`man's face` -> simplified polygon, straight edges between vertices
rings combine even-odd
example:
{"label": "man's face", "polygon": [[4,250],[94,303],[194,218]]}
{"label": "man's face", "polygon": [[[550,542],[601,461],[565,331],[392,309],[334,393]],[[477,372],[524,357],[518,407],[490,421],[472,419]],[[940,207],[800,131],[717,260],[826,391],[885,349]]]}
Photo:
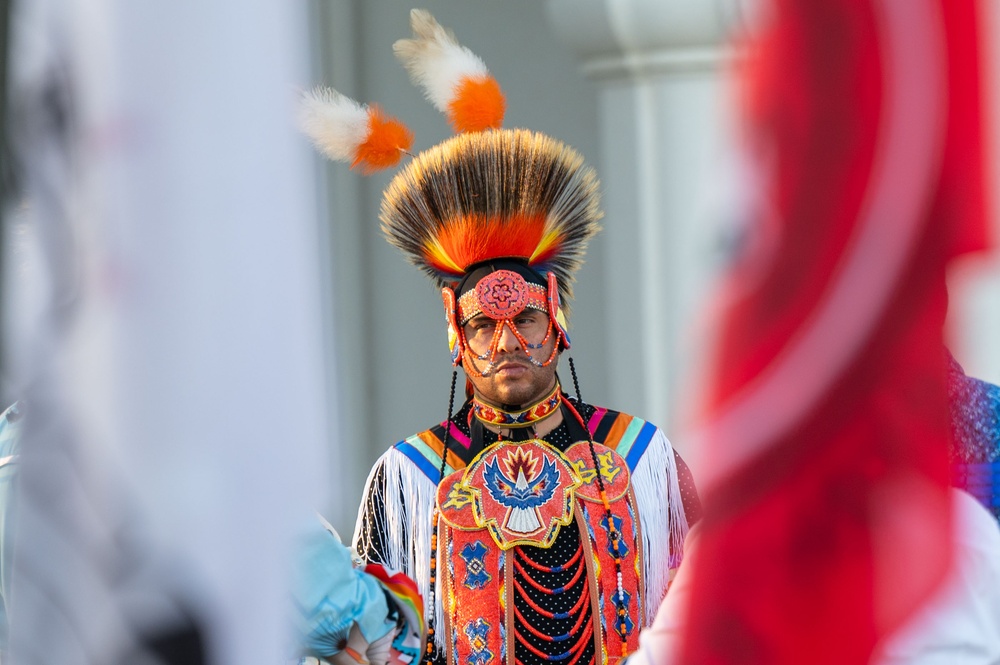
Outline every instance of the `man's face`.
{"label": "man's face", "polygon": [[488,354],[496,328],[497,321],[483,314],[477,315],[463,327],[469,348],[463,359],[466,374],[473,385],[477,397],[495,406],[524,407],[540,400],[554,387],[557,362],[552,362],[543,368],[529,362],[529,356],[541,364],[549,359],[558,338],[556,334],[549,334],[549,319],[546,313],[526,308],[513,319],[520,335],[530,344],[539,348],[523,348],[522,344],[506,325],[502,328],[496,351],[494,366],[485,376],[478,376],[488,366],[488,360],[480,360],[475,357]]}

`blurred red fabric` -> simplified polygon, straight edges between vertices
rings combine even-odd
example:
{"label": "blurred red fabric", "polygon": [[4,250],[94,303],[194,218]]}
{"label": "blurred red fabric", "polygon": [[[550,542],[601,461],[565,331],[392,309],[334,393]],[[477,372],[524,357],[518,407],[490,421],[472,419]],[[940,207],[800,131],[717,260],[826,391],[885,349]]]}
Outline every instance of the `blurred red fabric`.
{"label": "blurred red fabric", "polygon": [[773,0],[773,12],[748,48],[743,81],[745,148],[764,188],[738,254],[720,289],[718,339],[696,432],[705,450],[704,519],[681,658],[684,664],[764,663],[778,665],[867,663],[877,640],[909,616],[942,579],[949,561],[948,430],[943,328],[947,304],[944,269],[953,256],[987,247],[979,9],[975,0]]}

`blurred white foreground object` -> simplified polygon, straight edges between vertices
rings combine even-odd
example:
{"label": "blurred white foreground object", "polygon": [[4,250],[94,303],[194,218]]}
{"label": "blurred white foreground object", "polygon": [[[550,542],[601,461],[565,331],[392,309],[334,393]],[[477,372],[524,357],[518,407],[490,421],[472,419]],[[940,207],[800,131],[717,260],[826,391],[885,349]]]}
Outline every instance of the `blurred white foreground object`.
{"label": "blurred white foreground object", "polygon": [[5,359],[11,393],[26,403],[10,617],[12,661],[17,665],[185,662],[166,650],[181,645],[212,663],[273,664],[289,656],[288,578],[293,530],[320,502],[328,397],[324,392],[318,261],[310,156],[293,130],[294,89],[305,77],[305,7],[277,0],[254,3],[136,3],[129,0],[34,0],[14,3],[10,96],[18,200],[6,201],[5,224],[31,229],[41,260],[32,283],[5,278],[4,295],[38,296],[5,316]]}

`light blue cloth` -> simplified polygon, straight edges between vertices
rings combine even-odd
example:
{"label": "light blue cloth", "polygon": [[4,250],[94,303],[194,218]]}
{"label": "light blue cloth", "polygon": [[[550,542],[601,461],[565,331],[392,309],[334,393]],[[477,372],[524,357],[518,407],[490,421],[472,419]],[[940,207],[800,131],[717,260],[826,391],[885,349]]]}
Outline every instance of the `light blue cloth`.
{"label": "light blue cloth", "polygon": [[391,610],[383,588],[376,579],[353,566],[349,550],[342,544],[337,536],[318,522],[300,539],[293,599],[298,610],[299,636],[306,654],[326,658],[337,654],[346,642],[352,625],[357,624],[362,635],[369,644],[383,637],[396,627],[397,612]]}

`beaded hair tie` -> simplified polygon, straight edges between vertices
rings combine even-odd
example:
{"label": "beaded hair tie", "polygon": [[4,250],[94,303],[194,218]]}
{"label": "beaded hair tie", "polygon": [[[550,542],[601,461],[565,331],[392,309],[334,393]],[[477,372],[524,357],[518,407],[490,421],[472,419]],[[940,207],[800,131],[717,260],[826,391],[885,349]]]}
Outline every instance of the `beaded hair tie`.
{"label": "beaded hair tie", "polygon": [[[598,471],[596,476],[599,492],[609,528],[609,535],[612,547],[613,561],[616,572],[616,587],[615,594],[619,601],[618,616],[623,619],[626,615],[626,598],[623,586],[621,535],[614,523],[602,476]],[[565,400],[568,409],[588,434],[589,447],[595,471],[600,468],[593,438],[586,423],[581,415],[569,400]],[[624,658],[628,655],[626,650],[627,628],[626,622],[620,620],[618,627],[621,639],[621,657]],[[573,359],[568,360],[578,403],[583,404],[580,392],[579,384]]]}

